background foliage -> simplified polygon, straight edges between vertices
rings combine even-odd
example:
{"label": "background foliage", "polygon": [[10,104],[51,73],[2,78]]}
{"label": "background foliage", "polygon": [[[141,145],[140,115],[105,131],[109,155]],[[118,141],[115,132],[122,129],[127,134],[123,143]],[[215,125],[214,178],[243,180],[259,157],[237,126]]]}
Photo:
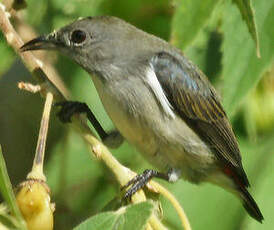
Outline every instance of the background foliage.
{"label": "background foliage", "polygon": [[[129,0],[51,0],[47,1],[27,0],[27,8],[21,12],[21,16],[41,34],[49,32],[79,17],[105,14],[117,16],[148,32],[170,41],[178,47],[195,63],[203,70],[218,90],[223,99],[224,106],[231,120],[240,144],[244,165],[252,185],[251,190],[265,217],[264,225],[260,225],[249,217],[235,197],[219,188],[209,185],[196,186],[183,181],[171,185],[163,182],[176,196],[186,211],[193,229],[220,229],[220,223],[223,229],[260,229],[267,230],[273,229],[274,221],[274,187],[273,183],[274,179],[274,70],[273,66],[274,46],[274,0],[252,1],[255,14],[254,18],[243,20],[239,10],[240,2],[246,3],[250,1],[232,1],[192,0]],[[113,177],[103,164],[90,157],[86,146],[79,136],[52,116],[47,146],[46,173],[56,207],[55,229],[71,229],[88,217],[97,213],[119,193],[119,188]],[[19,81],[31,81],[29,74],[0,34],[0,141],[13,186],[24,179],[31,166],[42,112],[43,100],[37,95],[32,95],[18,90],[15,84]],[[69,60],[48,51],[48,58],[53,62],[75,100],[87,102],[105,128],[110,131],[113,127],[102,106],[88,74]],[[121,148],[112,151],[120,162],[138,172],[150,167],[129,143],[124,143]],[[180,229],[180,222],[172,207],[163,199],[164,223],[171,229]],[[256,57],[256,33],[260,47],[261,59]],[[254,19],[258,29],[250,34],[251,28],[247,26]]]}

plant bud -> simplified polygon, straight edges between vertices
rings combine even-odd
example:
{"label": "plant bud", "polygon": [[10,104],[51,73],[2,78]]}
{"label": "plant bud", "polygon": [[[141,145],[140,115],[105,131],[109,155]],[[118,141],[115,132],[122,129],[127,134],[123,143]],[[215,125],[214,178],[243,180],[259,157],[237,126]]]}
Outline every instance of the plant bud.
{"label": "plant bud", "polygon": [[50,192],[48,187],[43,181],[37,180],[29,180],[20,184],[20,186],[16,196],[17,203],[24,218],[27,224],[29,230],[53,230],[53,220],[54,204],[50,203]]}

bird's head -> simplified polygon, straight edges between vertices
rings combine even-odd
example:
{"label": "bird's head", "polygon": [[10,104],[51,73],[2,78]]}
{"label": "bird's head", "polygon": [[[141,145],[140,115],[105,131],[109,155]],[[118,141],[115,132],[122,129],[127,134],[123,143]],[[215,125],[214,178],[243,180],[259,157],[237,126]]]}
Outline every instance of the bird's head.
{"label": "bird's head", "polygon": [[79,64],[90,73],[98,72],[107,65],[112,64],[123,67],[123,63],[127,63],[134,55],[144,47],[146,39],[146,35],[140,30],[118,18],[107,16],[101,16],[97,17],[89,17],[80,19],[49,34],[38,37],[28,42],[21,47],[21,51],[38,50],[56,50],[72,59]]}

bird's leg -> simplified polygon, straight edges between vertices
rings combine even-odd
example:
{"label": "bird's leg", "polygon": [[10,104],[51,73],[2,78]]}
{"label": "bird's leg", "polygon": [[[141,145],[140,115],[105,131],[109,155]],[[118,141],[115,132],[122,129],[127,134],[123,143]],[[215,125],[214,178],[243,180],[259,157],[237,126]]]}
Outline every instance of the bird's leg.
{"label": "bird's leg", "polygon": [[143,173],[136,176],[132,179],[125,185],[120,189],[122,190],[130,186],[131,184],[131,186],[126,192],[124,196],[124,199],[132,198],[130,197],[135,194],[138,190],[143,188],[153,177],[160,178],[169,181],[171,181],[171,177],[172,173],[170,170],[168,173],[162,173],[155,170],[150,169],[146,169]]}
{"label": "bird's leg", "polygon": [[105,131],[93,113],[89,108],[86,103],[79,102],[75,101],[63,101],[65,102],[61,102],[55,103],[55,106],[61,107],[60,111],[57,114],[57,115],[61,121],[61,122],[66,123],[71,122],[71,117],[75,114],[84,113],[86,114],[88,119],[91,123],[100,137],[103,142],[108,146],[114,148],[116,148],[120,146],[123,141],[123,138],[118,131],[113,131],[109,133],[105,132]]}

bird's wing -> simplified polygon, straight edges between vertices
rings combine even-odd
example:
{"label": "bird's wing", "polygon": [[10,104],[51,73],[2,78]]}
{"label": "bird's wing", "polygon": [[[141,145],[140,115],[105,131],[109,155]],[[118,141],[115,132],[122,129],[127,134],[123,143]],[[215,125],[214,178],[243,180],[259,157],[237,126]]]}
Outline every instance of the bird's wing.
{"label": "bird's wing", "polygon": [[183,56],[179,59],[165,52],[159,52],[149,61],[161,86],[170,104],[176,112],[200,137],[215,153],[225,171],[229,165],[227,174],[231,173],[236,174],[242,185],[247,186],[249,185],[247,177],[242,167],[240,152],[235,136],[227,117],[220,103],[217,95],[214,89],[209,83],[205,75]]}

